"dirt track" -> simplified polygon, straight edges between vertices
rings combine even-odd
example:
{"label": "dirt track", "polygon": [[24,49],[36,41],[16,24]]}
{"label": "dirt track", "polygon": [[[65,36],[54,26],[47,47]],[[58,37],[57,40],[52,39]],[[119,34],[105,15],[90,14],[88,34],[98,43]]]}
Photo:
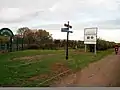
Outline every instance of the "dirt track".
{"label": "dirt track", "polygon": [[59,82],[60,83],[54,86],[73,86],[71,87],[76,86],[120,86],[120,49],[119,51],[119,55],[110,55],[99,61],[91,64],[89,66],[78,72],[76,74],[70,75]]}

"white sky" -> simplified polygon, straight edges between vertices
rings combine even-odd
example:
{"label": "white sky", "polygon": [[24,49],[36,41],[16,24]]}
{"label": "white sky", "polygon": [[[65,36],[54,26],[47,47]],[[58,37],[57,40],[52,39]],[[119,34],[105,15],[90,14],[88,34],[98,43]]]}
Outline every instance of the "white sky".
{"label": "white sky", "polygon": [[98,33],[98,37],[111,41],[120,42],[120,34],[119,36],[120,29],[120,25],[119,27],[120,21],[120,0],[1,0],[0,3],[0,28],[7,27],[11,29],[14,33],[20,27],[25,27],[34,28],[47,29],[52,35],[53,33],[53,38],[59,38],[61,39],[66,38],[66,33],[62,33],[60,30],[60,29],[63,25],[65,23],[69,20],[71,25],[73,26],[73,29],[74,33],[70,34],[70,39],[81,40],[83,40],[84,30],[85,27],[93,27],[97,26],[99,28]]}

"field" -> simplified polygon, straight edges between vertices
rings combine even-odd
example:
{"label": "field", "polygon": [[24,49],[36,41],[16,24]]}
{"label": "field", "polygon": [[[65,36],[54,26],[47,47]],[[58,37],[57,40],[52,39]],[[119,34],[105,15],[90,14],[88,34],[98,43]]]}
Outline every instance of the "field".
{"label": "field", "polygon": [[[90,63],[99,60],[104,57],[113,52],[113,50],[111,50],[101,51],[97,52],[97,56],[93,56],[95,55],[92,53],[84,53],[84,50],[69,50],[69,59],[67,62],[65,59],[65,51],[63,50],[27,50],[25,51],[21,51],[9,53],[4,54],[0,54],[0,72],[1,70],[0,77],[0,86],[37,86],[48,86],[54,83],[54,81],[59,80],[60,78],[73,72],[76,72],[79,68],[79,70],[84,67],[88,65]],[[62,72],[67,72],[66,74],[64,73],[62,76],[62,74],[58,77],[52,80],[49,78],[51,78],[62,73]],[[49,81],[46,81],[47,80]]]}

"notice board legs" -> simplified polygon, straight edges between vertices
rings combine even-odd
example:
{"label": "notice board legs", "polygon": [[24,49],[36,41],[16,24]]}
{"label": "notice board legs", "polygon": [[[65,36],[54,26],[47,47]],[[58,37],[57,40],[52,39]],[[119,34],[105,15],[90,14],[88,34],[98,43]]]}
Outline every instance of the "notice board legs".
{"label": "notice board legs", "polygon": [[87,50],[87,45],[85,43],[85,53]]}
{"label": "notice board legs", "polygon": [[96,43],[94,46],[95,56],[96,54]]}

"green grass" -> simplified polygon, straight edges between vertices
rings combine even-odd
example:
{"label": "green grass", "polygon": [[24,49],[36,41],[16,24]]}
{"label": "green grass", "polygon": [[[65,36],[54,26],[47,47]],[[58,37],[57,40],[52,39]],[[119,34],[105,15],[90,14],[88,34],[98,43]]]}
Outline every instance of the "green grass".
{"label": "green grass", "polygon": [[[92,53],[82,53],[78,51],[80,50],[70,50],[69,53],[69,60],[67,61],[65,59],[65,51],[63,50],[25,50],[27,51],[22,51],[9,53],[3,54],[0,55],[0,72],[1,70],[0,77],[0,85],[3,86],[39,86],[39,82],[40,83],[56,74],[52,73],[51,66],[54,63],[61,62],[66,64],[66,62],[67,62],[67,66],[74,71],[74,70],[82,68],[88,65],[90,63],[99,60],[105,56],[112,53],[113,51],[114,50],[110,50],[97,52],[97,56],[93,56],[95,55]],[[29,56],[34,56],[37,55],[42,55],[42,57],[34,60],[29,61],[27,60],[21,60],[20,61],[20,57]],[[40,75],[43,74],[47,74],[48,76],[49,77],[38,79],[36,79],[32,81],[28,81],[28,79],[34,76]],[[18,60],[11,60],[15,58],[19,58]],[[41,86],[45,86],[48,84],[45,84]],[[54,54],[50,56],[49,54]],[[78,53],[73,53],[76,52]]]}

